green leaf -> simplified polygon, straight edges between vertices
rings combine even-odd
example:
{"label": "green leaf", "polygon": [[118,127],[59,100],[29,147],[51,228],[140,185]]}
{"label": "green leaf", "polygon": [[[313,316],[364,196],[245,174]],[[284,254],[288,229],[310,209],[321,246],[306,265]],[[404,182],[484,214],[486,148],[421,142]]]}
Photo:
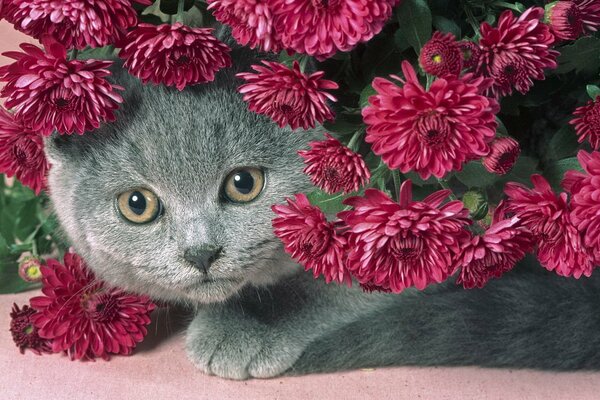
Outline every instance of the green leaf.
{"label": "green leaf", "polygon": [[586,87],[587,93],[592,100],[595,100],[599,95],[600,97],[600,87],[599,87],[595,85],[587,85]]}
{"label": "green leaf", "polygon": [[336,133],[347,135],[352,134],[357,130],[363,126],[362,118],[360,114],[354,115],[352,114],[340,113],[336,115],[336,120],[333,122],[324,122],[323,127],[327,130]]}
{"label": "green leaf", "polygon": [[564,124],[552,137],[548,145],[546,156],[547,160],[560,160],[568,157],[572,157],[576,152],[579,146],[575,132],[572,126],[568,124]]}
{"label": "green leaf", "polygon": [[315,190],[315,191],[308,193],[307,196],[311,204],[320,208],[325,214],[329,215],[333,215],[343,210],[346,206],[342,203],[348,196],[341,193],[331,195],[324,192],[320,190]]}
{"label": "green leaf", "polygon": [[18,264],[16,259],[0,259],[0,294],[9,294],[16,293],[31,289],[39,285],[33,285],[22,280],[18,274]]}
{"label": "green leaf", "polygon": [[368,101],[370,97],[377,94],[377,93],[374,88],[370,85],[369,85],[365,87],[361,93],[359,103],[361,109],[366,107],[369,106],[369,101]]}
{"label": "green leaf", "polygon": [[456,173],[456,178],[469,188],[483,188],[491,186],[498,180],[498,176],[488,172],[482,164],[478,161],[474,161],[466,164],[461,172]]}
{"label": "green leaf", "polygon": [[539,172],[537,168],[538,164],[537,160],[533,158],[525,156],[520,156],[517,160],[511,171],[507,174],[503,176],[499,177],[497,183],[501,186],[508,182],[516,182],[524,184],[530,183],[530,179],[531,175]]}
{"label": "green leaf", "polygon": [[462,36],[461,32],[461,28],[452,20],[440,15],[437,15],[433,17],[432,23],[436,30],[443,32],[448,32],[454,34],[456,38],[460,39]]}
{"label": "green leaf", "polygon": [[563,179],[566,172],[570,170],[583,171],[576,157],[572,157],[570,158],[562,159],[548,165],[545,169],[543,174],[546,178],[555,191],[559,192],[562,191],[561,187],[561,183]]}
{"label": "green leaf", "polygon": [[600,39],[592,36],[589,36],[578,39],[574,44],[564,46],[559,49],[561,53],[558,59],[559,65],[556,72],[561,74],[573,71],[580,73],[591,74],[597,73],[600,68]]}
{"label": "green leaf", "polygon": [[399,26],[399,30],[413,48],[418,53],[423,46],[430,38],[432,34],[432,15],[426,0],[404,0],[396,9]]}

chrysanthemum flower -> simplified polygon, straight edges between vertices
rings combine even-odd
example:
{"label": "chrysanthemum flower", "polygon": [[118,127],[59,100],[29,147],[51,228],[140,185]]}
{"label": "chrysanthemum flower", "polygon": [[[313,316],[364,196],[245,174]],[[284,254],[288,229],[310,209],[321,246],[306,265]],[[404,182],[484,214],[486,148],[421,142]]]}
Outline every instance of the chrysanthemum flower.
{"label": "chrysanthemum flower", "polygon": [[346,233],[349,251],[347,265],[351,273],[362,284],[374,285],[397,293],[412,285],[422,290],[431,283],[444,281],[454,270],[462,244],[469,235],[464,225],[469,224],[468,211],[459,200],[441,204],[451,194],[445,190],[434,193],[422,201],[412,201],[411,181],[405,181],[400,188],[400,199],[397,204],[384,193],[375,189],[366,190],[364,197],[355,197],[345,200],[345,204],[352,206],[354,210],[341,212],[337,215],[345,222],[349,229]]}
{"label": "chrysanthemum flower", "polygon": [[574,225],[583,236],[583,241],[586,247],[592,256],[596,265],[600,265],[600,157],[600,153],[596,152],[588,153],[584,151],[579,151],[578,158],[580,163],[585,172],[583,173],[572,171],[567,172],[566,178],[578,182],[569,186],[571,194],[571,212],[570,216]]}
{"label": "chrysanthemum flower", "polygon": [[92,272],[88,270],[81,258],[73,253],[67,253],[64,258],[64,266],[55,260],[48,260],[46,265],[42,267],[43,281],[43,296],[35,297],[30,300],[31,306],[39,312],[31,318],[39,332],[40,337],[50,340],[53,352],[65,351],[71,359],[94,359],[98,357],[108,359],[110,354],[130,355],[137,343],[141,342],[147,333],[147,326],[150,322],[149,314],[156,307],[148,297],[129,294],[119,289],[108,288],[101,282],[96,280]]}
{"label": "chrysanthemum flower", "polygon": [[35,310],[27,305],[24,305],[21,310],[16,304],[13,304],[13,308],[10,314],[11,319],[10,328],[13,340],[23,355],[26,349],[28,349],[38,355],[45,353],[52,353],[49,341],[40,337],[38,333],[38,329],[33,325],[32,317],[36,312]]}
{"label": "chrysanthemum flower", "polygon": [[346,240],[343,235],[337,232],[334,223],[328,222],[322,211],[317,207],[311,205],[305,194],[296,194],[295,200],[287,199],[287,205],[274,205],[272,209],[278,216],[272,222],[275,233],[284,244],[285,251],[289,254],[307,270],[312,270],[315,278],[323,275],[327,283],[334,281],[351,285],[351,279],[345,265]]}
{"label": "chrysanthemum flower", "polygon": [[497,125],[495,114],[499,109],[497,102],[480,94],[489,87],[490,81],[483,78],[473,78],[470,73],[460,78],[450,76],[436,80],[427,92],[421,85],[412,66],[407,62],[403,62],[402,67],[406,81],[394,77],[404,83],[403,88],[383,78],[376,78],[372,84],[378,94],[368,99],[371,105],[363,109],[362,115],[367,126],[366,141],[372,144],[373,153],[381,156],[383,160],[389,167],[403,172],[416,171],[424,180],[433,175],[439,178],[453,170],[461,170],[463,163],[469,160],[483,157],[489,153],[489,142],[494,138]]}
{"label": "chrysanthemum flower", "polygon": [[600,27],[600,0],[573,0],[577,6],[579,10],[582,20],[584,33],[589,34],[597,31]]}
{"label": "chrysanthemum flower", "polygon": [[182,91],[185,86],[213,81],[216,73],[223,68],[231,66],[230,48],[212,35],[212,28],[191,28],[180,23],[156,25],[142,23],[128,33],[125,40],[128,44],[119,52],[119,57],[125,60],[124,65],[131,74],[141,79],[143,83],[151,82],[175,87]]}
{"label": "chrysanthemum flower", "polygon": [[5,174],[9,177],[15,176],[24,185],[30,188],[38,195],[46,186],[47,174],[50,166],[46,159],[44,152],[44,143],[41,135],[28,129],[11,114],[2,108],[0,108],[0,173]]}
{"label": "chrysanthemum flower", "polygon": [[574,1],[556,1],[546,6],[546,19],[555,37],[565,40],[575,40],[583,34],[583,21],[581,13],[577,5]]}
{"label": "chrysanthemum flower", "polygon": [[540,21],[544,14],[543,8],[528,8],[518,19],[509,9],[501,14],[496,28],[491,27],[486,21],[481,26],[481,34],[480,43],[481,53],[476,74],[494,79],[494,84],[490,90],[491,94],[497,96],[506,96],[512,93],[514,88],[521,93],[526,93],[533,84],[532,79],[540,80],[544,79],[544,69],[557,67],[556,57],[560,53],[550,48],[555,39],[548,26]]}
{"label": "chrysanthemum flower", "polygon": [[293,129],[301,127],[305,129],[314,128],[316,123],[334,119],[334,115],[327,104],[327,100],[336,101],[335,97],[326,91],[339,88],[337,84],[331,80],[322,79],[324,72],[320,71],[309,75],[302,73],[298,62],[294,62],[292,69],[284,65],[276,62],[263,61],[264,66],[256,65],[251,66],[257,73],[241,73],[236,75],[248,82],[240,86],[237,90],[243,94],[244,101],[248,102],[250,111],[270,117],[281,127],[288,125]]}
{"label": "chrysanthemum flower", "polygon": [[46,53],[36,46],[29,44],[21,44],[22,52],[8,52],[3,55],[17,60],[11,64],[0,68],[0,81],[7,82],[1,93],[2,97],[6,97],[5,107],[15,109],[15,117],[32,130],[48,136],[56,129],[59,133],[70,134],[76,132],[80,134],[99,127],[101,122],[115,120],[114,111],[123,100],[116,90],[123,90],[121,86],[111,85],[105,78],[111,74],[107,69],[112,63],[111,61],[87,60],[83,61],[77,60],[66,61],[66,49],[57,42],[46,43]]}
{"label": "chrysanthemum flower", "polygon": [[3,0],[7,3],[4,11],[1,15],[14,25],[17,29],[37,39],[49,35],[69,49],[73,48],[82,49],[86,47],[101,47],[118,42],[124,35],[127,29],[137,24],[137,14],[132,5],[130,0],[65,0],[61,1],[45,0]]}
{"label": "chrysanthemum flower", "polygon": [[457,76],[460,72],[463,65],[462,61],[463,53],[453,34],[447,32],[446,34],[436,31],[431,38],[422,48],[420,53],[419,62],[424,71],[429,74],[440,77],[451,75]]}
{"label": "chrysanthemum flower", "polygon": [[521,226],[517,217],[496,222],[481,236],[474,236],[463,246],[458,265],[462,268],[457,279],[457,284],[462,284],[467,290],[476,287],[482,288],[491,278],[498,278],[503,274],[511,270],[525,255],[533,247],[533,235],[525,227]]}
{"label": "chrysanthemum flower", "polygon": [[368,41],[382,30],[385,24],[392,14],[392,7],[398,2],[394,0],[271,0],[271,8],[276,16],[276,29],[285,48],[322,59],[328,58],[338,51],[351,51],[358,43]]}
{"label": "chrysanthemum flower", "polygon": [[208,0],[209,10],[213,10],[213,15],[218,21],[231,27],[233,36],[239,44],[253,48],[258,48],[265,51],[279,52],[281,48],[278,36],[273,25],[274,23],[274,16],[268,0]]}
{"label": "chrysanthemum flower", "polygon": [[458,43],[458,45],[462,53],[462,64],[465,69],[473,69],[478,65],[480,56],[481,50],[478,45],[473,42],[467,40],[463,40]]}
{"label": "chrysanthemum flower", "polygon": [[510,183],[506,185],[505,192],[509,199],[507,206],[507,211],[514,213],[525,227],[531,231],[537,244],[537,257],[543,267],[562,276],[579,278],[583,275],[590,276],[594,265],[591,257],[584,245],[581,234],[573,223],[567,201],[567,193],[555,194],[546,180],[541,175],[533,175],[531,179],[534,185],[533,190],[516,183]]}
{"label": "chrysanthemum flower", "polygon": [[310,176],[314,185],[331,194],[339,192],[348,193],[356,191],[368,181],[370,177],[370,173],[362,157],[343,145],[329,134],[325,134],[327,139],[323,141],[314,141],[310,143],[311,149],[297,152],[304,158],[306,166],[303,172]]}
{"label": "chrysanthemum flower", "polygon": [[585,140],[589,141],[589,142],[595,150],[600,150],[600,96],[593,101],[590,100],[585,106],[579,107],[575,110],[573,114],[576,118],[570,121],[570,125],[574,125],[578,138],[578,142],[581,143]]}
{"label": "chrysanthemum flower", "polygon": [[490,153],[482,159],[482,163],[488,171],[500,175],[504,175],[511,171],[520,154],[520,146],[518,142],[512,138],[508,137],[502,137],[493,141],[490,147]]}
{"label": "chrysanthemum flower", "polygon": [[19,275],[24,281],[32,283],[41,281],[42,277],[41,271],[41,267],[42,263],[37,257],[29,255],[23,258],[19,263],[19,269],[18,271]]}

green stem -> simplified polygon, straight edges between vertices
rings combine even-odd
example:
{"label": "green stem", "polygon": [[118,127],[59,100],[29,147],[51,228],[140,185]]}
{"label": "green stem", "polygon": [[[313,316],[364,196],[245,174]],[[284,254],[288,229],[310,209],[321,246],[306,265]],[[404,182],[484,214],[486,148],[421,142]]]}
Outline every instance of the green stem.
{"label": "green stem", "polygon": [[497,1],[493,3],[494,6],[501,7],[509,9],[511,9],[520,13],[523,11],[517,6],[517,5],[502,1]]}
{"label": "green stem", "polygon": [[184,24],[184,16],[185,12],[184,10],[185,4],[185,0],[179,0],[178,2],[178,6],[177,13],[174,18],[174,22],[179,22],[182,24]]}
{"label": "green stem", "polygon": [[466,13],[468,23],[472,26],[472,27],[477,37],[480,33],[479,28],[479,24],[475,17],[474,16],[471,9],[469,7],[465,7],[464,9],[465,15]]}
{"label": "green stem", "polygon": [[354,152],[357,152],[360,147],[360,139],[361,139],[364,132],[364,131],[363,127],[354,133],[352,137],[348,143],[347,147]]}
{"label": "green stem", "polygon": [[428,92],[430,88],[434,81],[435,77],[431,75],[427,74],[426,77],[427,81],[426,82],[426,89]]}

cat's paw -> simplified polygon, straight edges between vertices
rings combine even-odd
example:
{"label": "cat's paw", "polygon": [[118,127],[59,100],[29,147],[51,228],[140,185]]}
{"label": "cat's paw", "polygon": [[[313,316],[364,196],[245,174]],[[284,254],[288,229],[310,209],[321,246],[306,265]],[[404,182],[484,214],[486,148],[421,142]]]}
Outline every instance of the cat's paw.
{"label": "cat's paw", "polygon": [[304,348],[300,343],[285,332],[279,331],[275,328],[263,325],[257,321],[239,316],[217,315],[200,312],[192,322],[187,332],[186,345],[188,356],[195,365],[205,373],[225,378],[240,380],[251,378],[268,378],[277,376],[290,369],[303,352]]}

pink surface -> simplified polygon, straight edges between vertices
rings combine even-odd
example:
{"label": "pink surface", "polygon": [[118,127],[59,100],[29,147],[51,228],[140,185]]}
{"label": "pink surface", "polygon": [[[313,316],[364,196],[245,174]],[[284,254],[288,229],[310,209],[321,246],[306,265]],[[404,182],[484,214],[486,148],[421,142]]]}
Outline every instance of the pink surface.
{"label": "pink surface", "polygon": [[207,376],[196,370],[186,358],[183,348],[183,337],[181,333],[168,335],[165,315],[161,313],[157,324],[151,326],[150,334],[132,357],[115,357],[109,362],[71,362],[64,356],[58,354],[37,356],[29,352],[22,356],[13,343],[9,330],[9,313],[12,303],[26,304],[31,293],[0,296],[0,400],[71,399],[118,400],[139,399],[183,400],[254,399],[457,399],[465,400],[512,399],[550,400],[567,399],[583,400],[600,398],[600,373],[558,373],[470,368],[400,368],[363,370],[341,373],[238,382]]}

